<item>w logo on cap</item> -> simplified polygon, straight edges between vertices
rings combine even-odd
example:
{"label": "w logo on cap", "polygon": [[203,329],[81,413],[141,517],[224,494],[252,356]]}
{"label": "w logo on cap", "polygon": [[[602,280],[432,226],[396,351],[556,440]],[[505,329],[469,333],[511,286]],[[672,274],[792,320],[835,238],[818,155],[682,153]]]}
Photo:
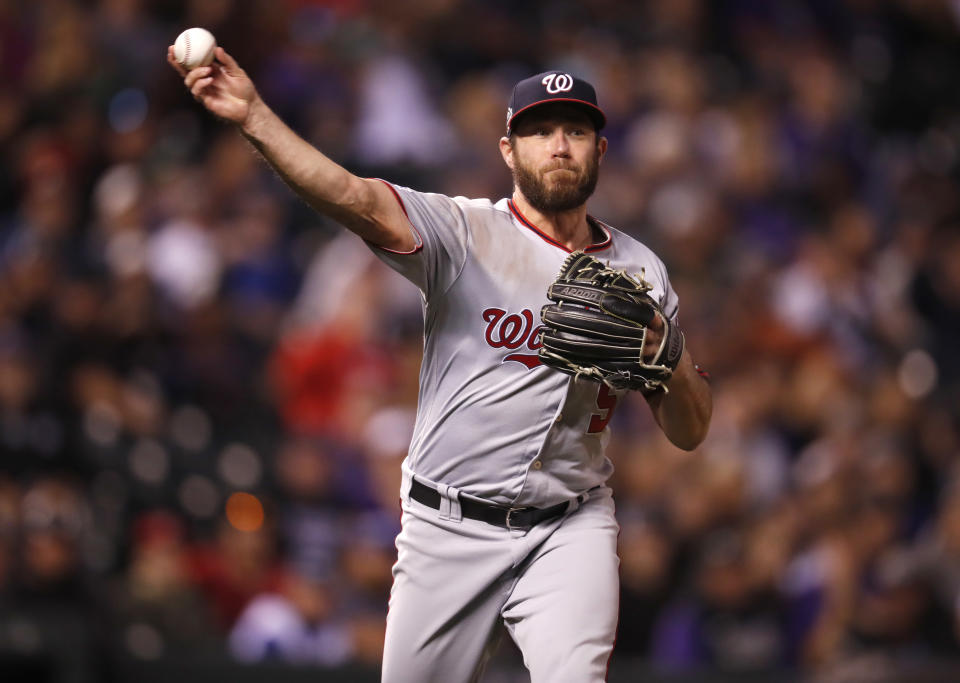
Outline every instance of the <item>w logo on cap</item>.
{"label": "w logo on cap", "polygon": [[565,73],[551,73],[543,77],[541,84],[545,86],[546,91],[551,94],[557,94],[563,92],[567,92],[571,90],[574,84],[573,77]]}
{"label": "w logo on cap", "polygon": [[518,116],[523,116],[525,112],[542,104],[564,102],[572,106],[580,106],[594,124],[597,131],[602,129],[606,123],[606,118],[598,105],[595,91],[592,85],[567,73],[556,70],[552,70],[536,74],[520,81],[515,85],[508,103],[506,131],[509,135]]}

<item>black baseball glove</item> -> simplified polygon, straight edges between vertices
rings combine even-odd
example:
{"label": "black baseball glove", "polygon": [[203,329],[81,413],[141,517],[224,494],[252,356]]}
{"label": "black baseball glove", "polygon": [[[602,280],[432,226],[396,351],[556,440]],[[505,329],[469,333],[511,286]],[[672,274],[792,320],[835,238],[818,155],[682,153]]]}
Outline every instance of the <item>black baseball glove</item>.
{"label": "black baseball glove", "polygon": [[543,327],[540,335],[541,347],[539,357],[542,363],[568,374],[603,382],[612,388],[638,390],[648,395],[660,391],[666,392],[666,384],[679,362],[684,346],[684,337],[680,329],[667,318],[658,304],[647,293],[652,287],[641,275],[630,276],[623,270],[615,270],[582,251],[576,251],[566,259],[556,281],[548,287],[548,298],[555,303],[544,306],[541,312]]}

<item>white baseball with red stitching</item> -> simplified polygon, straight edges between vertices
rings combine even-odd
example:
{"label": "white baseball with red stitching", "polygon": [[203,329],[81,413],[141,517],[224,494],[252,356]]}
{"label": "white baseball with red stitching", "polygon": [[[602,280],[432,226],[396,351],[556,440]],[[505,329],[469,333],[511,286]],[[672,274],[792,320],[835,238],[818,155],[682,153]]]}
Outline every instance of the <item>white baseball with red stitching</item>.
{"label": "white baseball with red stitching", "polygon": [[195,27],[183,31],[177,38],[174,44],[174,55],[177,62],[186,69],[190,70],[202,66],[206,66],[212,63],[215,55],[216,41],[213,35],[207,29]]}

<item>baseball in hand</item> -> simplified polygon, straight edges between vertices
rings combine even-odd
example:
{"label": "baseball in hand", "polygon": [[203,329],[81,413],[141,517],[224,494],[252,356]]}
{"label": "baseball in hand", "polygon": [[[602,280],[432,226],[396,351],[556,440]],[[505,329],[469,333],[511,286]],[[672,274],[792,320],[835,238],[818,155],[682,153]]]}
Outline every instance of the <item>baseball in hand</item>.
{"label": "baseball in hand", "polygon": [[207,30],[203,28],[189,28],[181,33],[177,38],[174,44],[174,56],[177,62],[188,71],[201,66],[207,66],[213,62],[217,45],[214,36]]}

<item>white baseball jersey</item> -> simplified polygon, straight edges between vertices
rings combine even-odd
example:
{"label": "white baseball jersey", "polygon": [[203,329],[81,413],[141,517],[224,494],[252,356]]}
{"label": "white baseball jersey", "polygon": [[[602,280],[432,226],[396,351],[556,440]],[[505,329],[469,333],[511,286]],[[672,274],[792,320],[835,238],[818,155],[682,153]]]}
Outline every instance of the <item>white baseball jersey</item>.
{"label": "white baseball jersey", "polygon": [[[400,202],[416,234],[416,247],[406,254],[375,247],[377,256],[419,287],[423,295],[425,334],[417,421],[405,468],[425,482],[454,487],[464,494],[505,505],[545,507],[572,498],[603,483],[612,473],[612,463],[603,455],[609,432],[607,426],[619,395],[598,382],[575,378],[539,364],[537,335],[547,290],[570,252],[532,225],[509,199],[492,201],[419,192],[389,184]],[[650,293],[670,318],[677,318],[678,302],[662,262],[646,245],[615,229],[591,218],[600,240],[585,250],[614,267],[641,274],[654,287]]]}

